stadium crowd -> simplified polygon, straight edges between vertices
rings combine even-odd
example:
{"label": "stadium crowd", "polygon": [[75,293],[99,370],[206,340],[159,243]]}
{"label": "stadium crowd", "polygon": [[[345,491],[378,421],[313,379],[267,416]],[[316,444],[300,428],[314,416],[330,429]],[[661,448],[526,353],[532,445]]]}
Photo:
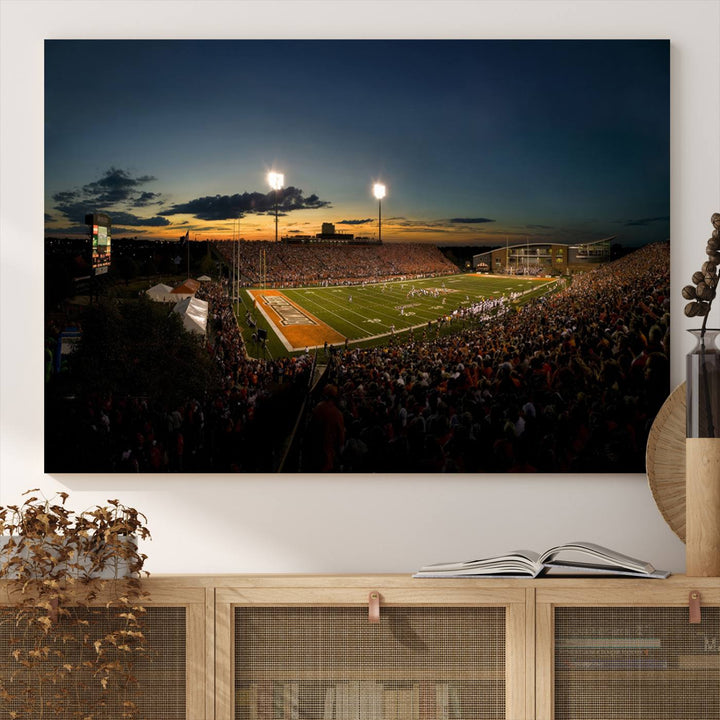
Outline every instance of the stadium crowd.
{"label": "stadium crowd", "polygon": [[221,376],[220,386],[215,395],[207,398],[209,428],[201,440],[205,457],[202,462],[227,471],[249,470],[260,471],[271,471],[277,462],[276,453],[281,444],[283,432],[288,433],[294,418],[291,408],[299,409],[310,378],[312,360],[309,354],[266,361],[252,358],[247,355],[242,337],[224,288],[216,283],[203,283],[196,296],[210,302],[212,335],[209,339],[208,350],[215,361]]}
{"label": "stadium crowd", "polygon": [[434,246],[425,244],[346,245],[316,244],[307,245],[297,244],[217,241],[216,246],[227,263],[231,264],[233,256],[233,245],[238,254],[242,286],[256,285],[262,281],[261,266],[266,268],[265,281],[273,286],[284,287],[324,284],[349,285],[380,280],[420,278],[457,272],[457,267]]}
{"label": "stadium crowd", "polygon": [[[438,324],[376,348],[327,348],[319,353],[329,364],[321,397],[313,397],[300,436],[302,450],[298,464],[285,470],[361,472],[583,472],[642,471],[648,427],[669,391],[669,245],[650,245],[612,263],[578,275],[561,291],[517,308],[505,300],[480,302],[462,310],[471,324],[455,334],[441,335]],[[268,472],[274,470],[306,395],[313,363],[310,354],[264,361],[248,357],[223,285],[205,282],[196,295],[210,304],[206,347],[220,378],[204,396],[189,398],[175,406],[150,406],[143,398],[88,398],[80,421],[98,464],[95,470],[126,472]]]}
{"label": "stadium crowd", "polygon": [[575,277],[570,287],[460,334],[432,338],[427,332],[420,341],[367,349],[349,349],[336,355],[330,380],[331,393],[321,403],[335,403],[342,416],[342,441],[315,468],[347,471],[472,472],[643,471],[645,441],[652,419],[669,392],[669,245],[655,243],[613,263]]}
{"label": "stadium crowd", "polygon": [[271,362],[249,358],[225,290],[220,284],[202,283],[195,296],[209,303],[208,331],[204,345],[215,365],[217,379],[210,391],[201,396],[188,398],[176,405],[154,404],[146,398],[99,394],[90,389],[74,411],[64,416],[64,425],[54,430],[73,446],[66,448],[74,462],[85,463],[94,471],[121,472],[269,472],[274,470],[305,396],[312,365],[310,354],[280,358]]}

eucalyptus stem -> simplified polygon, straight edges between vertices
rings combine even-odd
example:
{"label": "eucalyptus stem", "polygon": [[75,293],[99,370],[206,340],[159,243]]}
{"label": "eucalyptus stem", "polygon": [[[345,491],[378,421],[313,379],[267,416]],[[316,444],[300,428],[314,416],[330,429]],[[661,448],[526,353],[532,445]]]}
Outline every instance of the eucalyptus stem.
{"label": "eucalyptus stem", "polygon": [[708,427],[708,437],[715,437],[715,427],[711,403],[711,397],[706,358],[705,336],[707,320],[707,314],[703,320],[700,336],[700,355],[701,359],[699,373],[701,380],[703,392],[705,399],[704,403],[707,423]]}
{"label": "eucalyptus stem", "polygon": [[713,301],[716,295],[716,288],[712,288],[712,293],[708,303],[707,311],[704,315],[700,335],[700,342],[701,364],[700,371],[705,399],[705,406],[709,437],[715,437],[715,427],[711,402],[711,396],[706,359],[706,355],[705,336],[708,318]]}

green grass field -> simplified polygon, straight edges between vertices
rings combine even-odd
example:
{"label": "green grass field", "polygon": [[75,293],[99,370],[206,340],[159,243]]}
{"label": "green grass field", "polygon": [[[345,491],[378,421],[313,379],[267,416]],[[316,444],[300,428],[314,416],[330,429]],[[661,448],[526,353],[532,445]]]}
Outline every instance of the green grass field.
{"label": "green grass field", "polygon": [[[483,299],[508,296],[512,293],[523,293],[517,302],[522,303],[556,289],[556,282],[544,280],[461,274],[428,279],[350,286],[315,287],[285,289],[281,292],[294,303],[319,319],[348,339],[354,346],[386,343],[393,333],[401,336],[411,328],[425,328],[429,322],[435,323],[440,317],[449,315],[456,309],[466,307]],[[258,326],[268,330],[267,350],[272,357],[289,354],[263,316],[255,311]],[[241,307],[238,319],[250,353],[257,354],[259,350],[251,340],[252,331],[247,328],[244,319],[245,309]],[[248,293],[242,292],[245,308],[250,308],[252,302]],[[413,289],[437,293],[409,295]],[[445,326],[443,332],[458,331],[457,322],[454,328]]]}

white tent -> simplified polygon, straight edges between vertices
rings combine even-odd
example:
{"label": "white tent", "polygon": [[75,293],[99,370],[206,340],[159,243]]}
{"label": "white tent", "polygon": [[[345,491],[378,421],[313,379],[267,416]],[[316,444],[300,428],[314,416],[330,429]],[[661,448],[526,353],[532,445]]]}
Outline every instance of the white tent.
{"label": "white tent", "polygon": [[203,275],[197,278],[199,282],[206,282],[211,281],[211,277],[210,277],[206,275]]}
{"label": "white tent", "polygon": [[183,283],[172,289],[172,298],[177,301],[194,296],[200,286],[200,282],[191,278],[187,278]]}
{"label": "white tent", "polygon": [[170,286],[162,283],[154,286],[147,290],[146,293],[152,300],[160,302],[177,302],[177,296],[171,294],[173,288]]}
{"label": "white tent", "polygon": [[203,335],[206,333],[208,312],[208,302],[193,297],[189,297],[180,301],[174,306],[173,311],[181,315],[184,327],[188,331]]}

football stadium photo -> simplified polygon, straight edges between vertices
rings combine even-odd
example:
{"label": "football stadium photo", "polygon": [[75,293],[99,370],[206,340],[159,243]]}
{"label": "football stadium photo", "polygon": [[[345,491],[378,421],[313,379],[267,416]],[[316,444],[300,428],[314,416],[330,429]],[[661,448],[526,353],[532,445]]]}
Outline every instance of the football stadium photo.
{"label": "football stadium photo", "polygon": [[[45,472],[58,473],[588,473],[644,472],[647,432],[669,392],[669,45],[667,41],[150,41],[45,41]],[[109,115],[92,107],[118,107]]]}

